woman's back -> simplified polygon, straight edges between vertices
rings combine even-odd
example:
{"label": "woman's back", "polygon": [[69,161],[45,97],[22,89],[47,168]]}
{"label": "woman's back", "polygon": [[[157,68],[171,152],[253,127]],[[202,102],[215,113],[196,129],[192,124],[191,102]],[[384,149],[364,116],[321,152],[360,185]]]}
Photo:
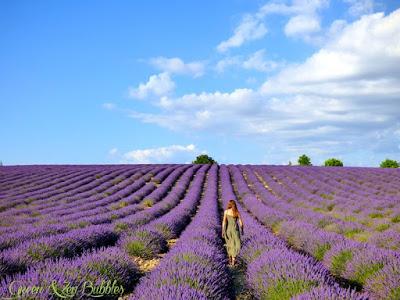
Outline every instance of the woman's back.
{"label": "woman's back", "polygon": [[240,241],[240,236],[238,222],[237,224],[238,217],[234,217],[231,211],[227,210],[226,211],[227,221],[226,232],[225,236],[227,249],[229,255],[235,257],[238,253],[240,249],[241,244]]}
{"label": "woman's back", "polygon": [[[233,199],[228,201],[228,204],[226,210],[224,210],[224,214],[222,224],[222,237],[225,239],[227,250],[229,257],[229,262],[233,267],[235,264],[235,259],[239,252],[241,247],[240,237],[243,233],[243,223],[235,201]],[[239,224],[241,230],[239,232]]]}

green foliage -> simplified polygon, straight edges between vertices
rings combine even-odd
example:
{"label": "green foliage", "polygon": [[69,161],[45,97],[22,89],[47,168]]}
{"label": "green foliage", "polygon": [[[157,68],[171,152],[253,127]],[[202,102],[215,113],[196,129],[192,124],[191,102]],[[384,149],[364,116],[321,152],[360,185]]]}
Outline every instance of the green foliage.
{"label": "green foliage", "polygon": [[378,262],[380,263],[377,263],[369,265],[364,265],[357,270],[357,271],[351,279],[355,282],[363,286],[367,279],[383,268],[384,264],[382,262]]}
{"label": "green foliage", "polygon": [[343,220],[345,221],[356,222],[357,220],[357,218],[355,216],[351,215],[347,215],[345,216],[344,216]]}
{"label": "green foliage", "polygon": [[197,156],[195,160],[191,163],[196,164],[216,164],[217,162],[211,157],[205,154],[203,154],[198,156]]}
{"label": "green foliage", "polygon": [[321,193],[320,196],[325,199],[329,200],[333,200],[334,199],[334,195],[333,194],[329,194]]}
{"label": "green foliage", "polygon": [[114,281],[115,279],[120,284],[119,279],[118,272],[119,271],[114,268],[112,264],[106,260],[101,260],[103,261],[93,261],[88,263],[88,265],[91,269],[96,270],[103,276],[110,280]]}
{"label": "green foliage", "polygon": [[173,237],[172,234],[171,230],[166,224],[160,223],[155,226],[157,230],[164,238],[169,239]]}
{"label": "green foliage", "polygon": [[128,202],[126,201],[119,201],[121,202],[114,203],[109,206],[110,211],[111,210],[115,210],[128,206]]}
{"label": "green foliage", "polygon": [[385,159],[385,160],[381,162],[380,167],[383,168],[399,168],[399,163],[397,161],[389,159]]}
{"label": "green foliage", "polygon": [[383,214],[382,213],[374,212],[375,213],[371,213],[368,215],[369,217],[374,219],[375,218],[383,218]]}
{"label": "green foliage", "polygon": [[348,229],[344,231],[344,233],[345,237],[350,238],[354,237],[355,235],[363,232],[363,230],[358,228],[353,228],[355,229]]}
{"label": "green foliage", "polygon": [[179,253],[174,257],[174,261],[177,262],[182,262],[184,261],[190,263],[199,263],[205,266],[210,265],[210,261],[205,258],[195,254],[191,253]]}
{"label": "green foliage", "polygon": [[143,201],[143,206],[146,207],[152,207],[153,203],[153,200],[149,199],[147,199]]}
{"label": "green foliage", "polygon": [[116,185],[124,180],[124,178],[122,177],[119,177],[115,178],[112,182],[113,185]]}
{"label": "green foliage", "polygon": [[281,221],[277,221],[273,223],[271,227],[272,230],[274,234],[280,233],[279,232],[279,231],[282,225],[282,222]]}
{"label": "green foliage", "polygon": [[55,257],[59,256],[59,254],[56,249],[44,243],[35,243],[37,244],[33,244],[28,248],[27,253],[33,261],[40,261],[50,257]]}
{"label": "green foliage", "polygon": [[298,164],[302,166],[310,166],[312,165],[311,162],[310,158],[306,155],[305,154],[301,155],[298,159]]}
{"label": "green foliage", "polygon": [[85,221],[80,221],[76,223],[72,223],[68,224],[68,227],[72,229],[84,228],[85,227],[89,225],[89,222]]}
{"label": "green foliage", "polygon": [[390,293],[390,296],[386,299],[393,300],[400,299],[400,287],[395,287],[397,288],[392,289]]}
{"label": "green foliage", "polygon": [[363,231],[363,232],[358,233],[352,237],[355,240],[361,242],[368,242],[368,240],[371,236],[371,232],[367,231]]}
{"label": "green foliage", "polygon": [[340,276],[345,270],[347,262],[351,260],[353,256],[351,251],[349,250],[344,250],[332,258],[331,266],[331,270],[334,275],[336,275]]}
{"label": "green foliage", "polygon": [[275,283],[276,284],[270,285],[265,291],[265,287],[260,299],[267,300],[283,300],[288,299],[286,300],[292,299],[292,297],[309,291],[313,287],[318,285],[314,281],[294,280],[290,279],[288,280],[280,280]]}
{"label": "green foliage", "polygon": [[330,211],[332,211],[334,209],[335,205],[336,204],[331,204],[327,206],[327,210]]}
{"label": "green foliage", "polygon": [[152,176],[151,181],[156,184],[160,184],[161,183],[160,179],[158,179],[153,177]]}
{"label": "green foliage", "polygon": [[323,218],[319,220],[317,224],[318,229],[319,228],[323,228],[331,224],[331,221],[328,219]]}
{"label": "green foliage", "polygon": [[343,162],[341,160],[334,158],[329,158],[331,159],[327,159],[324,163],[325,166],[338,166],[342,167],[343,166]]}
{"label": "green foliage", "polygon": [[143,242],[135,240],[136,241],[132,241],[126,244],[125,248],[127,252],[131,255],[140,257],[144,258],[149,257],[152,255],[149,250],[143,243]]}
{"label": "green foliage", "polygon": [[390,225],[388,224],[379,224],[376,228],[377,231],[382,232],[390,228]]}
{"label": "green foliage", "polygon": [[314,253],[314,257],[319,261],[323,261],[322,260],[325,254],[329,249],[330,251],[331,245],[327,243],[318,246]]}
{"label": "green foliage", "polygon": [[29,204],[33,202],[35,199],[36,198],[30,197],[24,200],[25,205],[26,204]]}
{"label": "green foliage", "polygon": [[126,240],[123,242],[123,246],[130,255],[137,256],[146,259],[151,259],[156,257],[158,253],[164,253],[168,249],[167,245],[167,241],[157,233],[146,230],[137,230],[132,236],[128,236]]}
{"label": "green foliage", "polygon": [[38,211],[32,211],[31,214],[32,217],[37,217],[41,215],[42,214]]}
{"label": "green foliage", "polygon": [[120,223],[116,223],[114,226],[114,231],[118,233],[125,231],[129,228],[128,224],[126,223],[122,223],[122,222]]}
{"label": "green foliage", "polygon": [[400,223],[400,214],[398,215],[397,215],[392,218],[391,217],[391,222],[396,223]]}

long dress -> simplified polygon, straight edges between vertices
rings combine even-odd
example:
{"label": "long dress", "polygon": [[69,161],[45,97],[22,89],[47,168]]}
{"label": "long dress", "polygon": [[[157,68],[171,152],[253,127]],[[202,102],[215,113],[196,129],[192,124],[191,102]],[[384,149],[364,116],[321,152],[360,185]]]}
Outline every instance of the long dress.
{"label": "long dress", "polygon": [[239,227],[237,220],[237,218],[232,217],[234,216],[227,215],[227,226],[226,224],[224,229],[223,227],[224,232],[224,236],[225,238],[228,255],[231,256],[236,257],[240,251],[241,245]]}

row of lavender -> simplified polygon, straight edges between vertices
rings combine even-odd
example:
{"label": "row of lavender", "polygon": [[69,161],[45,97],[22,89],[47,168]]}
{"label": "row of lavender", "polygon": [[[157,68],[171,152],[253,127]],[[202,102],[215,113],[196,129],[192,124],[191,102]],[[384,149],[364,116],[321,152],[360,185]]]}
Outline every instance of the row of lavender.
{"label": "row of lavender", "polygon": [[[255,171],[252,168],[240,166],[244,174],[251,181],[250,185],[254,185],[262,199],[268,200],[268,205],[293,216],[301,216],[302,220],[308,222],[312,223],[319,228],[332,232],[338,233],[357,241],[368,242],[387,249],[396,250],[400,248],[400,235],[397,218],[393,219],[392,229],[388,229],[391,225],[386,225],[380,230],[375,231],[364,225],[346,218],[338,218],[336,213],[321,212],[319,208],[315,209],[311,203],[310,199],[319,205],[326,205],[331,212],[335,205],[335,200],[319,200],[314,196],[313,198],[306,194],[301,192],[301,189],[295,189],[289,184],[284,184],[283,181],[276,182],[267,177],[268,175],[259,170]],[[392,207],[398,210],[398,204],[396,207],[396,200],[392,200]],[[369,206],[373,206],[373,200],[370,200]],[[327,201],[331,203],[328,205],[323,203]],[[262,185],[269,187],[266,190]],[[285,219],[285,215],[280,218]]]}
{"label": "row of lavender", "polygon": [[[82,213],[88,213],[92,214],[91,210],[84,210],[77,203],[74,214],[73,211],[69,216],[57,217],[57,224],[51,224],[54,223],[50,221],[53,217],[51,213],[46,214],[42,222],[38,221],[23,227],[23,221],[16,224],[8,224],[8,226],[3,228],[3,233],[10,233],[8,234],[4,234],[0,240],[0,249],[4,249],[15,245],[29,237],[30,234],[32,238],[34,238],[57,233],[64,233],[78,227],[85,227],[90,224],[109,223],[119,215],[130,214],[133,208],[138,208],[138,205],[127,205],[129,204],[133,204],[139,201],[140,197],[133,197],[120,203],[127,204],[117,209],[113,209],[110,211],[99,214],[98,210],[102,208],[102,204],[106,201],[115,204],[116,201],[120,199],[124,200],[120,193],[127,193],[123,190],[114,194],[110,193],[106,198],[93,201],[93,206],[97,208],[93,213],[94,216],[91,220],[82,218]],[[145,182],[142,178],[135,182],[128,189],[133,190],[137,189],[136,193],[140,193],[145,190],[147,192],[142,194],[143,197],[156,187],[152,184],[144,186]],[[86,198],[81,195],[82,199],[79,201],[88,200],[91,198]],[[168,173],[162,172],[158,175],[168,175]],[[163,185],[164,189],[167,188],[169,183]]]}
{"label": "row of lavender", "polygon": [[[72,257],[77,255],[90,248],[114,244],[124,230],[130,230],[141,224],[146,223],[154,219],[176,206],[190,183],[193,175],[198,166],[188,168],[188,166],[181,166],[176,168],[166,180],[155,190],[149,195],[155,204],[148,209],[129,214],[121,218],[112,220],[112,222],[99,225],[90,225],[80,229],[73,229],[67,226],[68,230],[65,232],[53,234],[50,232],[42,236],[36,233],[36,238],[24,240],[22,237],[17,243],[14,239],[15,246],[3,250],[0,254],[0,277],[18,272],[23,272],[29,266],[37,262],[42,261],[48,258],[67,257]],[[30,233],[22,231],[19,235],[20,237]],[[3,242],[7,242],[7,236],[3,236]],[[180,176],[182,180],[176,182]],[[9,234],[11,241],[12,233]],[[99,214],[94,217],[99,218]]]}
{"label": "row of lavender", "polygon": [[[361,241],[368,241],[378,246],[395,250],[400,248],[400,208],[398,204],[400,200],[400,192],[398,188],[400,181],[398,170],[385,170],[381,173],[379,169],[350,170],[345,172],[339,168],[332,171],[330,175],[320,168],[295,168],[291,170],[282,167],[274,168],[252,167],[253,171],[259,173],[278,196],[287,200],[292,199],[293,203],[314,211],[326,217],[326,225],[329,225],[329,220],[334,218],[338,220],[335,225],[327,227],[328,230],[344,234],[348,237]],[[342,179],[337,175],[343,175]]]}
{"label": "row of lavender", "polygon": [[[137,275],[137,268],[132,264],[122,262],[130,260],[122,250],[117,247],[111,247],[106,249],[101,249],[96,252],[85,251],[81,257],[71,260],[64,258],[53,260],[46,259],[30,266],[27,272],[8,277],[2,283],[2,292],[6,294],[6,288],[12,281],[16,279],[20,282],[28,284],[46,283],[50,283],[50,278],[54,278],[54,273],[50,270],[57,270],[56,275],[57,278],[67,278],[78,284],[76,277],[71,279],[70,272],[80,269],[77,273],[81,279],[99,278],[104,278],[117,277],[126,289],[131,289]],[[161,228],[168,228],[175,229],[177,234],[179,233],[179,225],[184,226],[188,221],[187,215],[193,212],[199,198],[201,183],[204,178],[204,173],[206,169],[202,168],[196,175],[193,170],[198,170],[199,166],[195,166],[187,170],[190,186],[185,198],[178,190],[172,191],[161,201],[147,212],[148,220],[154,219],[167,211],[153,208],[165,201],[167,208],[171,208],[175,205],[170,201],[166,201],[169,196],[169,200],[182,198],[182,202],[165,215],[152,224],[155,225],[162,225]],[[46,292],[36,297],[42,297],[39,299],[47,299],[53,297],[47,289]],[[123,242],[129,234],[126,232],[121,235],[119,246],[127,245]],[[133,232],[139,232],[140,228],[134,228],[133,225],[143,223],[128,223]],[[187,180],[181,178],[182,186],[187,187]],[[93,259],[96,263],[95,274],[93,274]],[[100,262],[101,258],[105,259],[105,262]],[[197,176],[192,182],[193,175]],[[150,218],[151,213],[153,213],[153,218]],[[65,249],[65,244],[60,248]],[[84,300],[86,295],[81,295]],[[93,234],[88,236],[93,238]],[[180,201],[175,200],[176,204]],[[115,267],[111,265],[115,263]],[[106,259],[108,255],[110,258]]]}
{"label": "row of lavender", "polygon": [[[240,253],[240,257],[246,265],[246,282],[256,296],[261,299],[364,299],[368,299],[367,295],[358,293],[353,289],[345,289],[340,286],[321,263],[306,255],[298,253],[289,248],[282,240],[275,236],[268,230],[257,222],[242,206],[236,194],[242,194],[247,185],[243,185],[244,182],[240,180],[239,174],[235,172],[229,173],[233,170],[222,164],[220,168],[221,180],[221,200],[225,207],[229,199],[234,199],[238,203],[238,207],[245,225],[245,230],[242,239],[243,244]],[[263,210],[263,207],[257,207],[255,211],[248,210],[253,213]]]}
{"label": "row of lavender", "polygon": [[[125,291],[134,289],[140,273],[127,255],[132,246],[143,245],[153,250],[153,254],[166,251],[166,239],[177,237],[189,223],[200,200],[201,187],[205,177],[205,168],[182,166],[160,167],[156,172],[148,166],[137,173],[125,168],[125,177],[116,174],[98,185],[117,179],[116,185],[99,187],[113,191],[106,197],[91,200],[84,187],[78,191],[89,202],[81,201],[71,193],[72,201],[42,207],[48,219],[54,214],[67,222],[75,216],[78,221],[86,217],[94,217],[83,224],[83,229],[67,229],[51,242],[54,235],[50,233],[39,248],[37,243],[29,241],[16,243],[0,252],[0,271],[5,270],[6,277],[1,284],[1,295],[5,295],[8,284],[14,279],[24,283],[49,283],[54,277],[79,284],[80,280],[71,275],[75,273],[81,279],[91,279],[97,282],[101,279],[116,278]],[[230,296],[226,287],[230,283],[225,265],[226,259],[220,240],[220,220],[217,208],[217,166],[213,166],[209,172],[198,213],[182,235],[177,245],[161,262],[160,267],[142,280],[133,297],[147,295],[142,291],[149,289],[159,293],[149,295],[156,299],[178,299],[182,295],[182,299],[222,299]],[[241,256],[247,262],[247,282],[257,297],[268,299],[359,299],[363,299],[367,296],[339,287],[324,265],[311,258],[288,249],[287,245],[273,235],[240,207],[245,220],[246,228]],[[253,187],[266,189],[261,185],[245,181],[250,179],[242,176],[245,169],[221,166],[219,170],[221,179],[221,198],[224,204],[235,196],[232,183],[246,208],[267,226],[270,218],[285,216],[291,223],[292,217],[268,206],[271,199],[256,199]],[[139,206],[127,215],[114,217],[100,225],[96,225],[94,216],[104,213],[94,204],[98,202],[99,207],[118,204],[116,210],[121,211],[127,207],[145,203],[149,199],[154,200],[151,207],[147,209]],[[384,273],[389,284],[386,290],[378,280],[369,291],[372,298],[380,291],[380,296],[390,299],[393,285],[398,279],[395,272],[397,266],[392,264],[393,273]],[[76,202],[78,209],[69,211],[63,212],[62,205]],[[103,199],[122,191],[126,188],[130,188],[119,194],[124,198]],[[130,197],[148,186],[153,186],[146,193]],[[143,176],[145,183],[132,188]],[[51,294],[43,294],[40,299],[51,299]],[[255,171],[252,179],[261,182]],[[154,181],[155,172],[162,180]],[[29,261],[24,253],[29,248]],[[310,229],[305,227],[303,238]],[[233,182],[228,177],[231,170]],[[24,248],[25,243],[34,247]],[[275,204],[282,200],[275,198]],[[135,203],[126,203],[130,199]],[[210,252],[217,255],[212,258]],[[22,251],[15,250],[22,246]],[[108,248],[93,249],[103,246]],[[42,222],[35,220],[32,224]]]}
{"label": "row of lavender", "polygon": [[160,263],[152,272],[142,279],[132,295],[129,299],[228,299],[229,295],[229,291],[230,279],[226,264],[226,256],[223,247],[221,237],[221,223],[218,210],[217,197],[217,187],[218,167],[214,164],[209,170],[205,185],[201,202],[197,213],[181,235],[179,240],[172,250],[164,257]]}
{"label": "row of lavender", "polygon": [[[317,213],[295,205],[295,200],[285,202],[273,194],[264,187],[249,167],[237,166],[229,166],[236,183],[240,199],[249,211],[256,216],[258,220],[282,237],[297,249],[304,251],[319,260],[333,275],[347,279],[353,285],[368,291],[369,295],[378,299],[395,299],[400,287],[400,279],[398,271],[399,261],[399,255],[395,251],[380,249],[371,244],[352,241],[339,234],[318,228],[324,217]],[[273,186],[267,185],[274,192]],[[335,222],[335,217],[329,221]]]}
{"label": "row of lavender", "polygon": [[[7,278],[2,284],[2,289],[5,294],[6,288],[12,280],[18,279],[18,282],[33,283],[43,282],[48,283],[52,274],[51,270],[54,269],[59,270],[62,279],[62,274],[68,274],[78,268],[78,264],[80,270],[77,274],[82,274],[81,278],[92,278],[94,275],[88,271],[93,264],[89,262],[95,257],[107,257],[107,255],[111,255],[111,260],[117,260],[116,265],[121,267],[123,272],[116,277],[121,276],[126,272],[133,274],[137,273],[136,267],[128,264],[123,265],[123,261],[129,259],[118,247],[112,247],[113,250],[103,249],[93,254],[89,252],[84,252],[83,255],[76,260],[69,261],[63,258],[55,261],[49,260],[45,260],[32,265],[25,274],[19,274],[15,276]],[[167,208],[171,208],[178,203],[180,198],[187,187],[187,183],[191,181],[194,170],[198,170],[198,166],[196,166],[187,170],[187,174],[189,181],[182,178],[181,183],[183,189],[172,191],[165,197],[170,199],[164,199],[151,208],[147,213],[147,220],[153,214],[154,218],[166,211]],[[199,184],[201,184],[201,178],[204,177],[204,170],[198,174],[199,180],[194,180],[193,190],[195,194],[189,192],[188,195],[193,195],[195,199],[198,199],[199,191]],[[103,275],[107,278],[110,272],[111,264],[100,264],[97,268],[105,274],[96,274],[99,275]],[[193,211],[193,206],[189,208],[185,201],[175,209],[179,216],[183,214],[178,212],[187,209]],[[133,278],[127,287],[127,281],[122,278],[126,288],[131,288],[134,282]],[[52,297],[47,290],[47,294],[40,295],[44,299],[48,299],[45,297]],[[67,262],[71,264],[71,268],[68,268]],[[164,202],[165,206],[160,206],[161,202]],[[132,228],[133,223],[132,222],[130,228]],[[175,218],[170,217],[171,220]],[[89,258],[82,258],[86,256]]]}

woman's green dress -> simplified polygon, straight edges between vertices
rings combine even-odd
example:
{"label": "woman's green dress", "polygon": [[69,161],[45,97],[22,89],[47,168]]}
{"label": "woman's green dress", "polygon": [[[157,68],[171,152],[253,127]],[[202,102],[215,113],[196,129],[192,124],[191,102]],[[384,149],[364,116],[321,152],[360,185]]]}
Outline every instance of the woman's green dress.
{"label": "woman's green dress", "polygon": [[240,235],[239,226],[237,220],[239,219],[232,217],[234,216],[227,215],[227,226],[226,224],[224,229],[223,227],[224,232],[224,236],[225,238],[228,255],[231,256],[236,257],[238,254],[240,250],[241,246]]}

